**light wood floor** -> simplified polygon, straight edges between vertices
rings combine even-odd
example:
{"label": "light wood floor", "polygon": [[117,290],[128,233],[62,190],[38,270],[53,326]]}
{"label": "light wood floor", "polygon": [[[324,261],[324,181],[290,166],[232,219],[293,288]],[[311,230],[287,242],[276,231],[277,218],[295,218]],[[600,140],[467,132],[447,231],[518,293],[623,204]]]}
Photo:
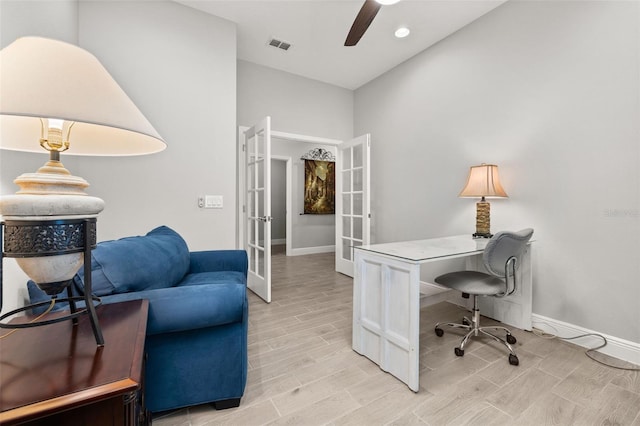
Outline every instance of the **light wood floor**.
{"label": "light wood floor", "polygon": [[154,419],[153,425],[346,425],[621,425],[640,426],[640,373],[612,369],[588,359],[581,348],[559,340],[544,339],[529,332],[514,330],[520,365],[515,367],[508,364],[506,352],[492,342],[475,340],[466,348],[464,357],[454,356],[453,348],[459,343],[459,336],[447,330],[442,338],[435,337],[433,326],[437,321],[462,319],[462,309],[444,302],[421,311],[420,392],[414,393],[406,386],[351,349],[352,295],[352,279],[334,272],[333,253],[291,257],[278,254],[273,257],[273,303],[266,304],[250,293],[249,358],[248,383],[239,408],[217,411],[208,405],[187,408]]}

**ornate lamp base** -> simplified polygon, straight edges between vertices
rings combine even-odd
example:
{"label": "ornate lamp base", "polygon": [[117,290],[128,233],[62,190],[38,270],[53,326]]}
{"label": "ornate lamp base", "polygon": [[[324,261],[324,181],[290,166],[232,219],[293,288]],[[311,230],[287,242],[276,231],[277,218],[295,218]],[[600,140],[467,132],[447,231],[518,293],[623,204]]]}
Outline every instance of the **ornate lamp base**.
{"label": "ornate lamp base", "polygon": [[[72,280],[67,277],[63,280],[43,284],[37,283],[48,294],[54,296],[66,288],[68,297],[60,300],[69,302],[71,314],[63,316],[31,323],[14,324],[2,323],[1,321],[17,313],[45,305],[51,302],[41,302],[23,307],[0,316],[0,328],[25,328],[44,325],[71,319],[76,324],[78,315],[89,314],[97,345],[104,346],[104,339],[97,318],[94,302],[100,303],[100,299],[92,296],[91,277],[91,251],[96,245],[96,217],[80,219],[59,219],[31,221],[27,220],[7,220],[0,224],[0,241],[5,241],[0,262],[0,311],[2,307],[2,286],[3,282],[2,267],[2,261],[4,257],[11,257],[19,260],[42,259],[54,259],[63,258],[65,264],[69,262],[64,258],[76,254],[80,255],[79,264],[75,269],[72,276],[76,273],[80,265],[84,264],[85,280],[84,297],[72,297],[70,284]],[[85,301],[85,308],[81,310],[76,309],[76,301]],[[76,264],[78,260],[72,259],[72,266]],[[3,230],[6,232],[3,239]]]}
{"label": "ornate lamp base", "polygon": [[490,238],[493,236],[490,232],[490,203],[486,201],[484,197],[482,197],[481,201],[477,202],[476,225],[476,233],[472,234],[474,238]]}

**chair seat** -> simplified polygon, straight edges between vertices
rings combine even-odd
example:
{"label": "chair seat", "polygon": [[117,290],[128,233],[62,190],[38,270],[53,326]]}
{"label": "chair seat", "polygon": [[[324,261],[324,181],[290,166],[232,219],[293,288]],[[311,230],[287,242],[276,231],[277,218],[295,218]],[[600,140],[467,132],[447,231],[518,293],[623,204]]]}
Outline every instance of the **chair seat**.
{"label": "chair seat", "polygon": [[475,295],[495,295],[505,292],[505,282],[499,278],[482,272],[474,271],[458,271],[442,275],[435,278],[435,282],[446,287],[460,291],[460,292]]}

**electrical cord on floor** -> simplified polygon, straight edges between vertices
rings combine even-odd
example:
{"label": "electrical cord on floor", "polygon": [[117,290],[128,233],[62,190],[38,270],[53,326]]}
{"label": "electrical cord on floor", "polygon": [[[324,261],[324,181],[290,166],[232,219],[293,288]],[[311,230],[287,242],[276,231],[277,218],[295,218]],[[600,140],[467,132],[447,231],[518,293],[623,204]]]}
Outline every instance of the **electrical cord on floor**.
{"label": "electrical cord on floor", "polygon": [[[57,299],[53,298],[52,297],[51,302],[46,310],[35,318],[30,321],[29,322],[29,323],[33,323],[41,319],[42,318],[52,310],[55,304],[56,300]],[[5,334],[0,336],[0,339],[2,339],[20,330],[21,329],[17,328]]]}
{"label": "electrical cord on floor", "polygon": [[[617,369],[628,371],[640,371],[640,367],[625,367],[613,365],[598,359],[594,357],[592,353],[606,346],[608,342],[605,336],[597,333],[588,333],[580,335],[569,337],[561,337],[553,334],[547,333],[541,330],[533,329],[533,332],[536,336],[547,339],[551,339],[572,340],[585,337],[594,336],[602,339],[603,343],[599,346],[591,348],[589,348],[585,351],[585,355],[594,361],[606,366]],[[551,325],[544,323],[548,326]]]}

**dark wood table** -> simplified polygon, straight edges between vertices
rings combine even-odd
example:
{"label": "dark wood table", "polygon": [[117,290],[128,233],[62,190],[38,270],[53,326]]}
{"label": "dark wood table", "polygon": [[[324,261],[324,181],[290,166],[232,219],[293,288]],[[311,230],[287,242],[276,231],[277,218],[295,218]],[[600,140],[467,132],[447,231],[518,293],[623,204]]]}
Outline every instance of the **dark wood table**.
{"label": "dark wood table", "polygon": [[[82,315],[75,326],[69,321],[31,328],[21,329],[0,340],[0,425],[26,424],[34,425],[128,425],[150,423],[150,417],[144,408],[143,388],[144,348],[148,309],[148,300],[137,300],[99,306],[96,311],[106,344],[102,347],[97,346],[88,315]],[[6,334],[10,330],[0,328],[0,335]],[[26,321],[24,316],[11,321]]]}

